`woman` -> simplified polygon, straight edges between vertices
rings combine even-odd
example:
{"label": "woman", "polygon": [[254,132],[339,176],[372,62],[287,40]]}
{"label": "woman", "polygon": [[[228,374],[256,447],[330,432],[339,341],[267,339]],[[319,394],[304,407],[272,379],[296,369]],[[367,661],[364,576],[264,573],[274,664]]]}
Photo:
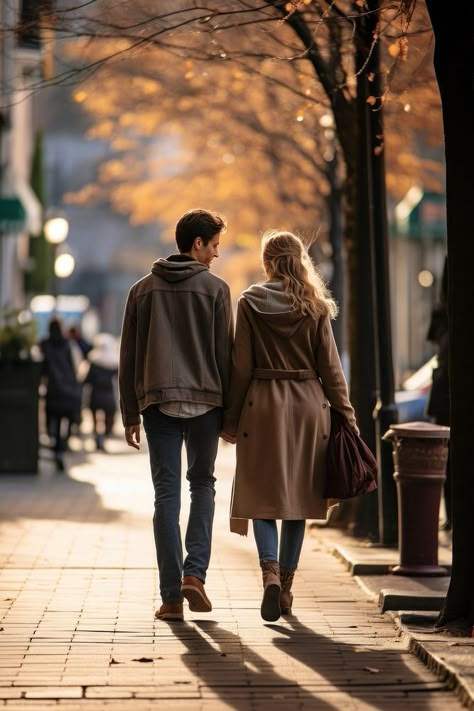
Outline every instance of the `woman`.
{"label": "woman", "polygon": [[113,433],[117,404],[118,349],[116,339],[109,333],[99,333],[94,340],[94,346],[88,354],[87,359],[81,364],[80,377],[86,387],[89,406],[93,417],[94,436],[97,450],[105,451],[105,440]]}
{"label": "woman", "polygon": [[[290,614],[293,600],[291,588],[303,541],[306,519],[326,518],[328,503],[323,497],[325,474],[325,455],[330,429],[330,405],[343,413],[353,428],[358,430],[329,320],[336,316],[337,308],[322,280],[316,272],[301,240],[290,232],[268,232],[262,239],[262,260],[267,282],[249,287],[239,299],[233,361],[230,408],[226,411],[222,436],[228,441],[237,443],[237,463],[231,509],[231,530],[245,536],[249,519],[253,520],[253,528],[263,575],[264,593],[261,608],[262,619],[275,622],[281,614]],[[279,550],[276,519],[282,520]]]}
{"label": "woman", "polygon": [[81,415],[81,386],[76,376],[76,368],[74,355],[71,344],[63,334],[60,321],[53,317],[49,324],[49,337],[41,341],[40,346],[43,356],[42,373],[46,383],[46,418],[48,434],[54,438],[54,455],[57,471],[64,471],[64,453],[67,448],[71,425],[80,423]]}

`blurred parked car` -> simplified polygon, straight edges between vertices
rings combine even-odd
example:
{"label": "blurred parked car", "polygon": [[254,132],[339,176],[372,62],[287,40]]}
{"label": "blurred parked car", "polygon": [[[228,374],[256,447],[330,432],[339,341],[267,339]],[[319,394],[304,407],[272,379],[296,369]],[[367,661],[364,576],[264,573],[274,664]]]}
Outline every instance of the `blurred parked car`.
{"label": "blurred parked car", "polygon": [[426,409],[432,381],[432,371],[437,365],[437,356],[433,356],[408,378],[403,382],[400,390],[396,391],[395,396],[395,400],[399,413],[399,423],[417,421],[430,421],[426,414]]}

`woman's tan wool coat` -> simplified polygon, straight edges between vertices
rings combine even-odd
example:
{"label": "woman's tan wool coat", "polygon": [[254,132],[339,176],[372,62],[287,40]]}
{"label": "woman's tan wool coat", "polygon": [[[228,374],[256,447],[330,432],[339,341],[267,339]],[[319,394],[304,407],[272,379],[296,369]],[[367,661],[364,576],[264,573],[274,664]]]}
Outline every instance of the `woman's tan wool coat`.
{"label": "woman's tan wool coat", "polygon": [[[237,435],[237,460],[231,507],[231,531],[246,535],[249,519],[321,519],[327,516],[328,502],[322,495],[325,481],[325,458],[330,428],[330,405],[343,413],[352,427],[356,427],[354,411],[349,401],[348,390],[335,343],[329,316],[323,316],[316,319],[292,309],[281,282],[273,280],[249,288],[239,299],[232,369],[230,408],[225,412],[224,431]],[[274,379],[268,370],[291,371],[314,371],[317,377],[298,379],[301,373],[291,373],[292,379],[281,379],[281,372]],[[265,369],[262,379],[262,373],[254,369]]]}

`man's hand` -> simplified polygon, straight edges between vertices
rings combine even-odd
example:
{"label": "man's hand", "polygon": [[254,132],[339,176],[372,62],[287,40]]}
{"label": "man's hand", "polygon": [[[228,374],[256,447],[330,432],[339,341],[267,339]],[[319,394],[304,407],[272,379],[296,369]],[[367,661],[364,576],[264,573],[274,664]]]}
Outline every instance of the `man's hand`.
{"label": "man's hand", "polygon": [[224,431],[221,431],[220,436],[225,441],[231,444],[236,444],[237,439],[236,435],[233,435],[228,433]]}
{"label": "man's hand", "polygon": [[125,426],[125,436],[128,446],[132,447],[138,450],[140,449],[140,424],[135,425]]}

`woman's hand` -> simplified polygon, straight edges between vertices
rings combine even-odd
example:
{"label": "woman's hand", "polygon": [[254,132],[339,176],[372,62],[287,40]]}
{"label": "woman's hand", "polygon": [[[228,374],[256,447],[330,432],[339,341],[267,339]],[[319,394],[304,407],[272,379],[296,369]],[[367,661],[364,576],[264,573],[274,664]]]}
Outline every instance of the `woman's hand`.
{"label": "woman's hand", "polygon": [[224,431],[221,431],[220,436],[225,441],[231,444],[236,444],[237,439],[236,435],[233,435],[228,433]]}

